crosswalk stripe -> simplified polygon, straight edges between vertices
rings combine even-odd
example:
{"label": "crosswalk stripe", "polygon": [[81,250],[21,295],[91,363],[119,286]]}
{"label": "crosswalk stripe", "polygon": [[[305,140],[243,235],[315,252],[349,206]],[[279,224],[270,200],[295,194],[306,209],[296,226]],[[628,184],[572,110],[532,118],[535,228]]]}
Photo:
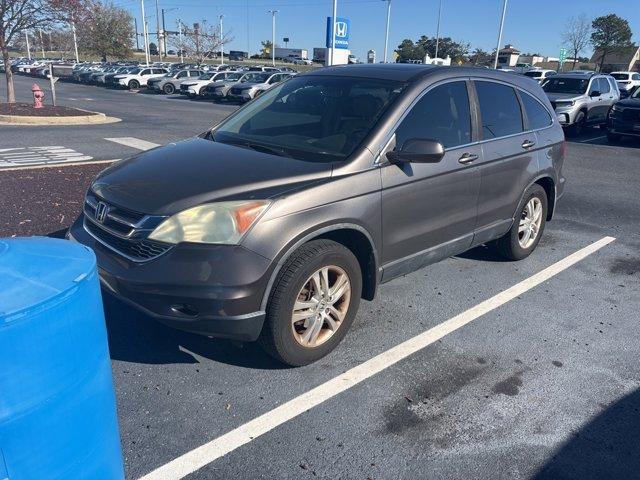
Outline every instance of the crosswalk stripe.
{"label": "crosswalk stripe", "polygon": [[133,137],[114,137],[112,138],[104,138],[106,140],[123,145],[136,149],[144,151],[161,146],[155,143]]}
{"label": "crosswalk stripe", "polygon": [[0,169],[3,170],[18,167],[45,165],[66,164],[77,162],[82,162],[93,159],[93,157],[64,146],[40,146],[36,147],[20,147],[5,149],[0,149]]}

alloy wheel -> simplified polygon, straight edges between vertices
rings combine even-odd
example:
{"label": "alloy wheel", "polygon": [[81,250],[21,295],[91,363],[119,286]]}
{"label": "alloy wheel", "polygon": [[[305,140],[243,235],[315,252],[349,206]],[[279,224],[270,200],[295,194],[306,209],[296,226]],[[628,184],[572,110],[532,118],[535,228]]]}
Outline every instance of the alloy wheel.
{"label": "alloy wheel", "polygon": [[543,209],[541,200],[537,197],[532,197],[527,203],[523,210],[519,225],[518,234],[518,239],[520,246],[524,249],[528,249],[535,241],[538,236],[541,226]]}
{"label": "alloy wheel", "polygon": [[307,348],[318,347],[330,339],[341,326],[345,318],[349,308],[351,297],[351,282],[346,272],[340,267],[331,265],[320,268],[309,277],[299,292],[293,307],[291,322],[294,337],[299,344]]}

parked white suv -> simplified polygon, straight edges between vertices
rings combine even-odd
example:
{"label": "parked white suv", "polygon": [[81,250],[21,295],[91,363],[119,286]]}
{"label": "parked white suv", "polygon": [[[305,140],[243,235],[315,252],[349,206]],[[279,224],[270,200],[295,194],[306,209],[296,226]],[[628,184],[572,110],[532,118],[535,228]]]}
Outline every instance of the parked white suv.
{"label": "parked white suv", "polygon": [[274,85],[294,76],[296,74],[288,73],[250,72],[247,75],[243,76],[241,80],[230,88],[227,94],[228,99],[242,102],[246,102],[254,98],[270,88]]}
{"label": "parked white suv", "polygon": [[525,72],[524,71],[524,75],[533,79],[537,81],[541,84],[549,77],[557,74],[556,70],[540,69],[532,69]]}
{"label": "parked white suv", "polygon": [[613,72],[610,75],[615,78],[619,88],[622,97],[628,96],[636,87],[640,86],[640,73],[636,72],[624,71],[619,71]]}
{"label": "parked white suv", "polygon": [[204,93],[205,87],[216,82],[220,82],[230,78],[236,79],[237,77],[233,71],[219,72],[207,72],[196,78],[191,78],[180,83],[179,93],[193,98]]}
{"label": "parked white suv", "polygon": [[114,76],[115,83],[120,86],[131,89],[136,89],[142,86],[146,86],[148,79],[166,74],[170,71],[164,68],[152,67],[141,67],[135,69],[128,73]]}

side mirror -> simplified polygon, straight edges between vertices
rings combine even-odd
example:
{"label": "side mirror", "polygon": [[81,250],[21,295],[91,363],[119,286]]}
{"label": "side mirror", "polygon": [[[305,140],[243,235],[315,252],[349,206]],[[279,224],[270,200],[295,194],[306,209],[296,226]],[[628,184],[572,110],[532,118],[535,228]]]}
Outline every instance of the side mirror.
{"label": "side mirror", "polygon": [[436,140],[412,138],[405,141],[399,150],[388,151],[386,154],[387,159],[392,163],[437,163],[443,158],[445,151],[443,145]]}
{"label": "side mirror", "polygon": [[601,96],[601,92],[597,90],[593,90],[589,95],[591,97],[597,97]]}

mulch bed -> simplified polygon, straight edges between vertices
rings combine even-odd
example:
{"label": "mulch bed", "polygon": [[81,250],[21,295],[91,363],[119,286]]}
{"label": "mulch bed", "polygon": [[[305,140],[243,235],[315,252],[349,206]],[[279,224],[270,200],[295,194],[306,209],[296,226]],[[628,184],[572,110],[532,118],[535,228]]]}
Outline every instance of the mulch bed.
{"label": "mulch bed", "polygon": [[58,168],[52,167],[36,169],[0,171],[0,237],[47,235],[57,232],[58,236],[76,219],[82,208],[84,196],[88,187],[97,174],[109,165],[104,164],[69,166]]}
{"label": "mulch bed", "polygon": [[81,110],[76,108],[61,106],[44,105],[43,108],[35,109],[32,104],[24,103],[0,103],[0,115],[28,116],[31,117],[67,117],[92,115],[94,113]]}

